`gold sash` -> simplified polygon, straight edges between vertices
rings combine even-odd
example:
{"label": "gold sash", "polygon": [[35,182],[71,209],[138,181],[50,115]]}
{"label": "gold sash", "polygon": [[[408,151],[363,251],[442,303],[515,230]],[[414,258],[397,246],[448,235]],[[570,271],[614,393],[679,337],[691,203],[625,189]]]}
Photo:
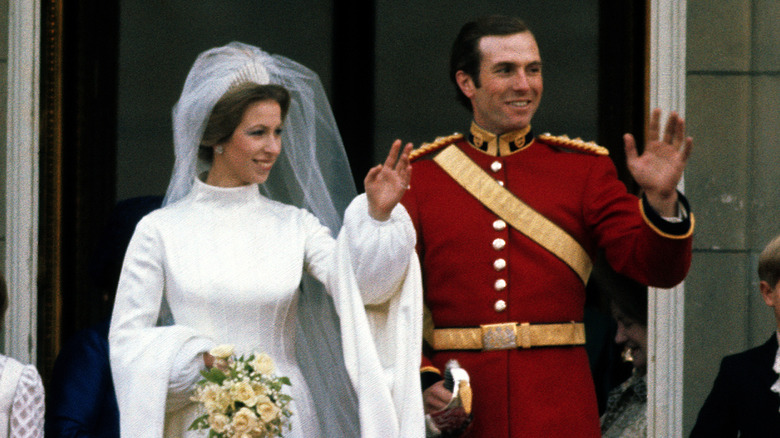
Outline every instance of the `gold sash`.
{"label": "gold sash", "polygon": [[588,254],[576,240],[554,223],[523,202],[483,170],[455,145],[450,145],[435,156],[434,161],[460,185],[484,205],[504,220],[514,228],[534,241],[563,261],[580,277],[586,285],[592,269],[592,262]]}

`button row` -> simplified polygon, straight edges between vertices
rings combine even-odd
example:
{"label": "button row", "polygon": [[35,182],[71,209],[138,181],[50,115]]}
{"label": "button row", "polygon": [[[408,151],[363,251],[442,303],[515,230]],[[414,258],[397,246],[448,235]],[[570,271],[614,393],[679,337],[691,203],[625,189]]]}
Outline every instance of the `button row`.
{"label": "button row", "polygon": [[[496,271],[501,271],[506,269],[507,263],[504,258],[498,258],[493,262],[493,266]],[[506,241],[501,238],[495,238],[492,243],[492,247],[497,251],[503,250],[506,246]],[[494,282],[494,287],[495,291],[500,292],[505,290],[507,286],[507,280],[500,278]],[[497,219],[493,222],[492,226],[495,231],[502,231],[506,230],[507,226],[506,222],[501,219]],[[506,310],[507,304],[505,300],[497,300],[494,304],[494,310],[497,312],[502,312]],[[491,164],[491,170],[498,172],[502,166],[500,162],[496,161]],[[503,186],[503,182],[499,181],[499,184]]]}

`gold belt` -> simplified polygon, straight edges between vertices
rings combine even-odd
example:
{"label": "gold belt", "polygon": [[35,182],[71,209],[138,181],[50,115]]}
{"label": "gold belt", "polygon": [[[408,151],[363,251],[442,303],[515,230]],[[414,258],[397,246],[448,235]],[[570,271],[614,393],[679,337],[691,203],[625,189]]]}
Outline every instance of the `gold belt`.
{"label": "gold belt", "polygon": [[538,324],[522,323],[515,323],[487,324],[472,328],[447,328],[434,330],[432,346],[435,350],[492,350],[554,346],[585,345],[585,333],[584,322],[572,322],[565,323]]}

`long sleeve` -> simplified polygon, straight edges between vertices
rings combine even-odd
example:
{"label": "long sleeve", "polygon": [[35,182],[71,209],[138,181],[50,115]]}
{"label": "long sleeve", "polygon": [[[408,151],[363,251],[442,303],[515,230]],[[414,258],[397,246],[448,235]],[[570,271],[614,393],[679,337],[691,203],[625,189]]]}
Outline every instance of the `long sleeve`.
{"label": "long sleeve", "polygon": [[691,434],[691,438],[702,437],[712,438],[717,437],[737,437],[739,429],[736,418],[737,406],[733,403],[738,403],[740,398],[730,390],[734,387],[734,382],[730,381],[728,372],[724,367],[728,367],[728,363],[722,360],[720,369],[712,389],[698,415],[696,423]]}
{"label": "long sleeve", "polygon": [[[196,351],[206,351],[213,342],[200,336],[194,329],[180,325],[157,327],[157,321],[162,303],[165,281],[164,244],[156,227],[145,218],[138,225],[128,248],[118,288],[109,336],[111,365],[120,413],[120,428],[123,436],[161,436],[165,419],[165,412],[173,407],[168,405],[169,387],[182,389],[181,381],[192,380],[197,373],[196,369],[184,377],[176,367],[195,359]],[[201,348],[192,346],[197,342]],[[189,354],[189,358],[182,355]]]}
{"label": "long sleeve", "polygon": [[34,366],[30,365],[26,365],[22,373],[18,383],[11,410],[10,423],[10,436],[16,438],[43,438],[45,404],[44,397],[44,390],[41,378]]}
{"label": "long sleeve", "polygon": [[[364,252],[358,253],[364,260],[354,258],[355,250],[352,246],[354,237],[361,235],[349,232],[351,208],[367,211],[358,204],[359,198],[348,209],[345,219],[345,228],[337,240],[336,261],[339,274],[332,286],[340,317],[345,361],[360,401],[361,430],[362,436],[387,436],[406,437],[421,436],[425,433],[418,368],[422,336],[422,294],[419,264],[414,251],[414,233],[410,218],[404,208],[397,208],[388,224],[381,224],[381,233],[398,233],[387,248],[374,248],[375,254]],[[376,275],[394,275],[383,284],[396,286],[391,290],[374,290],[374,295],[358,297],[348,292],[362,283],[351,275],[350,271],[360,275],[373,271]],[[381,260],[371,261],[370,257],[379,257],[390,248],[399,253],[384,262],[385,270],[383,274]],[[406,267],[399,272],[391,274],[387,268],[388,264]],[[405,255],[405,263],[399,260]]]}
{"label": "long sleeve", "polygon": [[693,221],[685,198],[680,193],[680,201],[686,211],[684,219],[678,222],[669,222],[658,215],[644,198],[640,199],[626,193],[625,187],[618,181],[614,167],[608,159],[600,159],[593,162],[583,195],[583,205],[584,219],[592,228],[598,248],[604,249],[608,261],[614,269],[644,284],[659,287],[671,287],[683,280],[690,267],[693,225]]}
{"label": "long sleeve", "polygon": [[[369,218],[365,194],[352,201],[345,214],[344,224],[337,239],[333,241],[326,229],[318,231],[310,223],[305,226],[310,232],[305,246],[305,268],[324,284],[332,297],[339,319],[344,363],[358,400],[361,436],[415,437],[424,435],[424,424],[419,376],[417,371],[420,355],[422,312],[422,297],[419,264],[414,251],[414,231],[408,215],[402,206],[396,207],[389,220],[382,222]],[[314,394],[321,392],[316,380],[309,383]],[[323,349],[325,345],[315,345],[314,349]]]}
{"label": "long sleeve", "polygon": [[[344,224],[338,238],[347,242],[358,286],[365,304],[380,304],[387,301],[403,280],[410,258],[414,251],[415,237],[414,230],[409,224],[409,217],[404,207],[399,204],[393,211],[390,218],[383,222],[370,218],[366,195],[364,194],[355,198],[345,212]],[[327,276],[337,274],[332,269],[333,243],[324,230],[313,235],[307,243],[307,262],[310,269],[319,280],[328,282]]]}

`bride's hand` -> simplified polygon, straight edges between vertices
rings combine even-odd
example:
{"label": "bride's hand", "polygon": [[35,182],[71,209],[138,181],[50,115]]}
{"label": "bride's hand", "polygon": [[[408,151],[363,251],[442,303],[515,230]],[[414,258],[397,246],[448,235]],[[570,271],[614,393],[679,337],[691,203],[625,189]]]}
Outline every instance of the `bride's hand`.
{"label": "bride's hand", "polygon": [[392,210],[400,201],[409,185],[412,170],[409,159],[413,144],[409,143],[401,150],[401,140],[395,140],[384,163],[371,168],[364,180],[364,184],[369,206],[369,213],[375,220],[384,221],[389,219]]}
{"label": "bride's hand", "polygon": [[226,373],[229,372],[229,368],[226,363],[224,359],[219,359],[209,353],[205,352],[203,355],[203,361],[205,366],[207,370],[209,370],[215,367]]}

